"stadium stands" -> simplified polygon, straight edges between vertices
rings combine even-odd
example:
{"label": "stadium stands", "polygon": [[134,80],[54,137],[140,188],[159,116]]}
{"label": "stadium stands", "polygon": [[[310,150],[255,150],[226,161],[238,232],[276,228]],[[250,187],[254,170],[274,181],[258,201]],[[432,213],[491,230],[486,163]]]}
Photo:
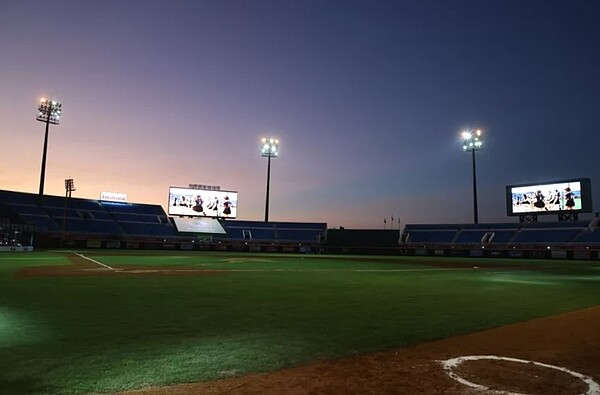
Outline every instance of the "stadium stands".
{"label": "stadium stands", "polygon": [[588,222],[583,221],[575,222],[558,222],[511,224],[477,224],[455,225],[407,225],[404,230],[403,240],[408,244],[450,244],[454,245],[469,244],[525,244],[538,243],[545,244],[560,243],[564,244],[573,242],[584,232],[588,231]]}
{"label": "stadium stands", "polygon": [[[5,235],[11,232],[24,240],[34,240],[38,243],[53,239],[44,246],[70,245],[98,248],[169,248],[244,251],[281,251],[292,252],[323,251],[337,253],[399,254],[446,255],[479,256],[483,253],[492,256],[547,256],[559,249],[553,256],[560,257],[568,250],[567,257],[580,256],[596,259],[600,254],[600,217],[588,221],[576,221],[517,223],[457,224],[408,224],[403,230],[347,229],[327,229],[327,223],[270,222],[190,217],[169,218],[160,205],[125,203],[33,194],[0,190],[0,221]],[[529,251],[520,255],[518,251]]]}
{"label": "stadium stands", "polygon": [[402,242],[400,248],[403,254],[459,256],[518,257],[573,259],[600,259],[600,219],[596,217],[590,221],[572,221],[517,223],[499,223],[450,225],[444,224],[422,225],[406,225],[401,238]]}
{"label": "stadium stands", "polygon": [[458,232],[454,240],[455,243],[460,244],[479,244],[484,243],[486,237],[490,232],[487,230],[473,230],[470,229],[466,230],[462,230]]}
{"label": "stadium stands", "polygon": [[595,244],[600,245],[600,230],[597,229],[592,232],[588,231],[580,232],[582,233],[578,234],[573,241],[575,243],[582,244],[586,244],[590,245]]}
{"label": "stadium stands", "polygon": [[418,243],[434,243],[438,244],[445,243],[451,243],[453,240],[458,230],[459,229],[450,230],[446,230],[432,229],[430,230],[416,230],[408,233],[406,240],[407,242]]}
{"label": "stadium stands", "polygon": [[[190,242],[211,240],[215,236],[221,241],[246,243],[250,242],[275,244],[312,245],[319,244],[324,240],[327,230],[326,223],[305,223],[246,221],[207,219],[199,225],[198,218],[169,218],[161,206],[157,205],[99,201],[96,200],[33,194],[0,190],[0,218],[5,218],[13,224],[30,226],[37,234],[56,239],[66,238],[72,240],[113,240],[110,244],[120,248],[121,244],[114,242],[118,240],[173,242]],[[176,223],[182,227],[181,232],[177,228]],[[91,245],[105,245],[95,243]]]}
{"label": "stadium stands", "polygon": [[324,223],[302,223],[280,222],[247,221],[227,220],[223,220],[221,223],[227,234],[228,239],[242,241],[251,241],[281,243],[298,243],[313,244],[320,243],[325,237],[327,230],[327,225]]}
{"label": "stadium stands", "polygon": [[521,229],[510,243],[515,244],[527,244],[540,243],[544,244],[569,243],[573,241],[577,235],[579,235],[583,230],[583,228],[571,229],[567,229],[559,228],[555,229],[551,228],[547,228],[543,229]]}
{"label": "stadium stands", "polygon": [[65,199],[64,197],[45,195],[41,196],[33,194],[0,190],[0,206],[2,215],[10,217],[14,223],[31,225],[37,232],[56,233],[64,232],[69,234],[90,235],[108,235],[124,237],[137,236],[151,236],[159,238],[176,236],[177,233],[161,206],[155,205],[105,202],[87,199],[73,198]]}

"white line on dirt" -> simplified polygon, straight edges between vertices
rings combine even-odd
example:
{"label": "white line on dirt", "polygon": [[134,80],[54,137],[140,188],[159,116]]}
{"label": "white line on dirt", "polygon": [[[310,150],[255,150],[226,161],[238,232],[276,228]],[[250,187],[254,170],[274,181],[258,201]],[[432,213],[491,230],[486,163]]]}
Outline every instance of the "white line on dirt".
{"label": "white line on dirt", "polygon": [[471,356],[466,356],[449,359],[441,362],[444,369],[450,377],[464,385],[482,391],[489,391],[489,393],[507,395],[522,395],[524,394],[507,391],[491,390],[485,386],[471,382],[461,377],[452,370],[456,367],[466,361],[489,360],[502,360],[512,362],[527,364],[531,364],[550,369],[561,371],[579,379],[588,385],[588,390],[584,395],[600,395],[600,385],[590,377],[563,367],[543,363],[534,361],[491,355],[475,355]]}
{"label": "white line on dirt", "polygon": [[109,266],[91,258],[87,257],[82,254],[75,252],[74,253],[74,254],[84,259],[88,260],[101,266],[110,270],[115,270],[115,269]]}

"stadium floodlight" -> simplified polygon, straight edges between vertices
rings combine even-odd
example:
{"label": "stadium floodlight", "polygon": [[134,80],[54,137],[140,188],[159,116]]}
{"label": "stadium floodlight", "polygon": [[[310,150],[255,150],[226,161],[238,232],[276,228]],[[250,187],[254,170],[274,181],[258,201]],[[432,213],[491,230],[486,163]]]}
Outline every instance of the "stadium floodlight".
{"label": "stadium floodlight", "polygon": [[71,197],[73,191],[76,191],[74,184],[74,180],[72,179],[65,179],[65,183],[66,197],[69,198]]}
{"label": "stadium floodlight", "polygon": [[47,151],[48,140],[49,124],[58,125],[60,122],[60,118],[62,110],[62,104],[55,101],[42,98],[39,106],[38,107],[38,113],[36,120],[46,123],[41,170],[39,194],[43,196],[44,190],[45,174]]}
{"label": "stadium floodlight", "polygon": [[475,151],[483,149],[483,143],[481,138],[482,132],[481,128],[474,130],[464,130],[461,135],[463,140],[463,152],[472,152],[472,162],[473,184],[473,197],[474,223],[478,225],[478,214],[477,193],[476,170],[476,160]]}
{"label": "stadium floodlight", "polygon": [[263,138],[262,141],[261,157],[268,157],[267,176],[266,198],[265,209],[265,222],[268,222],[269,216],[269,201],[270,183],[270,179],[271,157],[275,158],[278,157],[279,151],[279,140],[272,137],[267,138]]}
{"label": "stadium floodlight", "polygon": [[74,184],[74,180],[72,178],[66,179],[65,180],[65,192],[66,190],[65,201],[63,221],[62,235],[61,239],[64,246],[64,243],[66,232],[67,215],[68,209],[68,202],[72,195],[72,192],[76,190]]}

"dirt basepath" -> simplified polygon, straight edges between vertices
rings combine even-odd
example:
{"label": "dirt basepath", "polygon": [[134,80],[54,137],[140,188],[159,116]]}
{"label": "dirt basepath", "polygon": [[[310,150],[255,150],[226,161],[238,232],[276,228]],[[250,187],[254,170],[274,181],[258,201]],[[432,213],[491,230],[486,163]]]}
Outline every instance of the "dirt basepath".
{"label": "dirt basepath", "polygon": [[436,394],[483,394],[500,393],[489,390],[473,389],[451,378],[444,370],[440,361],[463,356],[476,355],[492,355],[534,361],[568,369],[583,375],[583,379],[558,370],[533,364],[499,360],[482,360],[466,362],[454,368],[453,372],[463,379],[506,394],[581,394],[600,395],[600,387],[595,387],[594,383],[600,383],[600,306],[547,318],[510,325],[495,329],[422,344],[401,349],[330,361],[323,361],[280,371],[202,383],[183,384],[169,387],[151,388],[123,393],[129,395],[147,395],[170,394],[180,395],[201,394]]}

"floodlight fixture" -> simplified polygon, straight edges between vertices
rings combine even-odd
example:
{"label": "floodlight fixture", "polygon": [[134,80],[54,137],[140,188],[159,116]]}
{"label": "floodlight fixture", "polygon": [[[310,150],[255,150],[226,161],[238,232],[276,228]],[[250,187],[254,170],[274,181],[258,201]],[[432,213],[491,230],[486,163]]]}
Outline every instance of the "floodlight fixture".
{"label": "floodlight fixture", "polygon": [[463,144],[463,150],[468,151],[481,150],[483,147],[483,143],[481,137],[482,133],[481,129],[476,129],[475,131],[471,131],[465,130],[462,132]]}
{"label": "floodlight fixture", "polygon": [[265,222],[268,222],[269,218],[269,206],[270,184],[271,158],[276,158],[279,154],[279,140],[272,137],[262,138],[261,157],[268,157],[267,174],[266,199],[265,206]]}
{"label": "floodlight fixture", "polygon": [[274,138],[263,138],[262,141],[261,157],[277,157],[278,155],[279,144],[279,140]]}
{"label": "floodlight fixture", "polygon": [[72,192],[76,190],[74,184],[74,180],[71,178],[65,180],[65,189],[66,193],[64,202],[65,202],[64,208],[63,225],[62,230],[61,243],[64,247],[65,238],[66,234],[67,222],[68,202],[72,195]]}
{"label": "floodlight fixture", "polygon": [[62,110],[62,104],[57,102],[53,100],[49,100],[42,98],[38,107],[38,114],[36,118],[38,121],[50,123],[56,125],[60,124],[60,118]]}
{"label": "floodlight fixture", "polygon": [[482,134],[482,129],[476,129],[474,130],[463,130],[461,134],[463,141],[463,152],[472,152],[472,160],[473,194],[473,211],[474,223],[477,224],[478,222],[478,215],[477,192],[476,169],[476,160],[475,151],[483,149]]}
{"label": "floodlight fixture", "polygon": [[74,185],[74,181],[71,177],[70,179],[65,179],[65,185],[66,195],[67,197],[71,197],[71,193],[76,190]]}
{"label": "floodlight fixture", "polygon": [[54,100],[49,100],[42,98],[38,107],[38,113],[36,120],[46,123],[41,170],[39,191],[39,195],[43,195],[44,191],[45,173],[47,153],[48,138],[49,128],[49,124],[57,125],[60,124],[60,120],[62,109],[62,104]]}

